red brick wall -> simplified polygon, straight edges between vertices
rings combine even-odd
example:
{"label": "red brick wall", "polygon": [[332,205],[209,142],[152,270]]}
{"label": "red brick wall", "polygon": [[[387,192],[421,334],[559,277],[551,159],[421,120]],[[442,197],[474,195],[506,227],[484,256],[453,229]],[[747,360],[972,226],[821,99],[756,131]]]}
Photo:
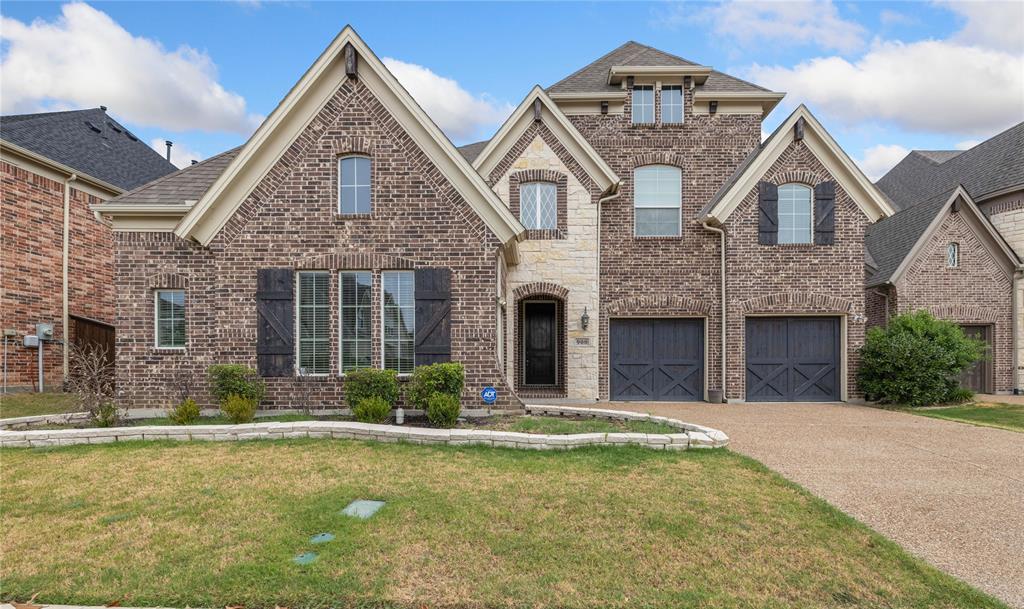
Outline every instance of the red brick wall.
{"label": "red brick wall", "polygon": [[[63,339],[62,304],[63,183],[36,174],[6,162],[0,162],[0,178],[2,185],[2,211],[0,239],[2,286],[0,297],[0,329],[16,329],[18,336],[8,344],[8,387],[35,387],[37,383],[37,351],[22,347],[22,336],[35,333],[36,322],[54,323],[54,338]],[[102,200],[72,187],[69,274],[69,313],[111,323],[114,317],[114,305],[112,234],[108,227],[96,219],[89,206]],[[63,378],[61,347],[50,343],[43,351],[46,388],[58,388]]]}
{"label": "red brick wall", "polygon": [[[921,309],[929,310],[937,317],[963,324],[993,326],[993,364],[996,391],[1010,391],[1013,387],[1012,280],[1006,276],[973,230],[960,214],[949,211],[929,241],[919,252],[897,284],[896,290],[899,295],[898,312],[903,313]],[[960,244],[960,264],[956,269],[947,266],[947,245],[952,241]]]}
{"label": "red brick wall", "polygon": [[[118,377],[124,404],[137,407],[167,407],[176,396],[167,383],[181,374],[191,376],[197,397],[205,405],[213,404],[204,387],[205,367],[215,363],[241,363],[256,367],[256,276],[258,268],[289,267],[332,271],[332,375],[312,381],[311,407],[343,407],[343,382],[339,377],[337,299],[339,270],[374,270],[374,364],[380,361],[380,270],[423,267],[452,268],[452,358],[468,367],[464,404],[478,406],[481,387],[492,384],[499,390],[499,408],[517,405],[498,367],[495,327],[497,239],[368,89],[358,81],[348,81],[272,169],[207,249],[166,234],[119,234],[116,259],[118,292]],[[188,349],[183,353],[156,350],[153,346],[153,290],[170,281],[187,285]],[[372,157],[372,215],[337,216],[337,157],[354,152]],[[270,378],[264,408],[300,407],[298,381],[290,378]]]}

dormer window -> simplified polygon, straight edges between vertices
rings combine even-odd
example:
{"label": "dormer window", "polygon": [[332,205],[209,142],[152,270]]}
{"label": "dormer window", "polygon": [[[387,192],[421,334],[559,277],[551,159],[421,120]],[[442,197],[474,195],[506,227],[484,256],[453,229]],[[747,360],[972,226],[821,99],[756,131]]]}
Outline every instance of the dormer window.
{"label": "dormer window", "polygon": [[662,116],[661,120],[663,124],[679,124],[683,123],[683,95],[681,86],[663,86],[661,92],[661,104]]}
{"label": "dormer window", "polygon": [[363,156],[350,156],[339,159],[339,202],[338,210],[341,215],[366,214],[371,213],[370,180],[370,159]]}
{"label": "dormer window", "polygon": [[655,119],[654,114],[654,87],[651,85],[634,85],[632,92],[632,124],[653,124]]}

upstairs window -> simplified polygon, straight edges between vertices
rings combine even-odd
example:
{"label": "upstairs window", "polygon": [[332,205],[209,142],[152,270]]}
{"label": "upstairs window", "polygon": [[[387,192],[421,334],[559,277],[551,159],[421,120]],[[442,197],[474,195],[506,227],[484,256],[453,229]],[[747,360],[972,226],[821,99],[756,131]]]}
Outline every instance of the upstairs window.
{"label": "upstairs window", "polygon": [[362,156],[351,156],[339,159],[339,213],[344,215],[359,214],[367,214],[371,212],[370,186],[370,159]]}
{"label": "upstairs window", "polygon": [[383,367],[403,373],[411,373],[414,367],[415,353],[415,273],[410,271],[389,271],[382,273],[383,342]]}
{"label": "upstairs window", "polygon": [[683,122],[683,95],[681,86],[663,86],[661,93],[661,98],[662,124],[679,124]]}
{"label": "upstairs window", "polygon": [[808,244],[812,242],[811,201],[812,203],[811,189],[807,186],[800,184],[785,184],[778,187],[778,244]]}
{"label": "upstairs window", "polygon": [[664,165],[650,165],[638,168],[634,172],[634,185],[635,236],[679,236],[681,219],[681,169]]}
{"label": "upstairs window", "polygon": [[157,290],[155,295],[156,301],[155,313],[156,327],[156,347],[160,348],[179,349],[185,348],[186,344],[185,311],[185,290]]}
{"label": "upstairs window", "polygon": [[330,370],[330,302],[329,291],[330,275],[326,272],[301,272],[298,276],[298,367],[304,374],[313,375],[328,374]]}
{"label": "upstairs window", "polygon": [[959,243],[953,242],[947,246],[947,264],[949,268],[955,268],[959,267]]}
{"label": "upstairs window", "polygon": [[527,229],[557,229],[557,188],[555,184],[546,182],[523,183],[520,187],[520,220]]}
{"label": "upstairs window", "polygon": [[635,85],[632,91],[632,124],[650,124],[654,122],[654,87],[651,85]]}
{"label": "upstairs window", "polygon": [[341,354],[341,372],[344,373],[352,370],[371,367],[372,363],[371,351],[372,339],[372,274],[368,271],[346,272],[340,273],[340,302],[341,336],[340,344]]}

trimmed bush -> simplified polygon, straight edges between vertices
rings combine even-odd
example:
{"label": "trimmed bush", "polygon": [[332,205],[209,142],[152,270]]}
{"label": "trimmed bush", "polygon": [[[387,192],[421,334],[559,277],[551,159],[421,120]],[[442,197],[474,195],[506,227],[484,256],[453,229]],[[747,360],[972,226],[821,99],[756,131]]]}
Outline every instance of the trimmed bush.
{"label": "trimmed bush", "polygon": [[387,401],[380,397],[369,397],[361,400],[352,408],[352,412],[353,416],[357,421],[367,423],[385,423],[390,418],[391,406]]}
{"label": "trimmed bush", "polygon": [[429,400],[433,394],[438,393],[454,396],[458,402],[464,386],[464,366],[460,363],[436,363],[415,368],[407,390],[407,394],[410,404],[417,408],[426,410]]}
{"label": "trimmed bush", "polygon": [[196,422],[200,417],[201,412],[199,407],[193,398],[187,398],[176,406],[168,413],[168,417],[171,422],[177,425],[190,425]]}
{"label": "trimmed bush", "polygon": [[875,327],[868,331],[865,343],[861,350],[861,365],[858,378],[861,388],[869,400],[915,407],[951,402],[964,396],[959,390],[958,374],[984,356],[986,347],[983,341],[966,337],[959,326],[951,322],[936,319],[925,310],[893,317],[886,328]]}
{"label": "trimmed bush", "polygon": [[223,413],[233,424],[241,424],[251,422],[254,418],[257,406],[257,402],[249,398],[238,395],[229,395],[223,403],[221,407]]}
{"label": "trimmed bush", "polygon": [[222,405],[233,395],[248,399],[258,405],[262,400],[265,394],[265,383],[258,375],[256,370],[240,364],[220,364],[209,366],[208,371],[212,393]]}
{"label": "trimmed bush", "polygon": [[345,376],[344,387],[345,396],[350,408],[354,408],[365,399],[377,397],[385,401],[389,408],[392,408],[399,398],[399,388],[396,371],[367,368],[347,372]]}
{"label": "trimmed bush", "polygon": [[454,427],[461,411],[460,401],[458,397],[443,393],[434,393],[427,399],[426,415],[429,421],[434,427],[445,428],[450,428]]}

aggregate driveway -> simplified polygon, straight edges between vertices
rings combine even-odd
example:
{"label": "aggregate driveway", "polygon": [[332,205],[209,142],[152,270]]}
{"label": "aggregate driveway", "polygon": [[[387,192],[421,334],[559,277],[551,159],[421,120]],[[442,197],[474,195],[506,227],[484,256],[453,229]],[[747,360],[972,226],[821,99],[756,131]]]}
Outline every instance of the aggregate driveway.
{"label": "aggregate driveway", "polygon": [[840,404],[797,404],[615,403],[603,407],[653,413],[720,429],[730,436],[732,449],[756,459],[893,540],[939,568],[1019,608],[1024,609],[1024,434],[860,406]]}

